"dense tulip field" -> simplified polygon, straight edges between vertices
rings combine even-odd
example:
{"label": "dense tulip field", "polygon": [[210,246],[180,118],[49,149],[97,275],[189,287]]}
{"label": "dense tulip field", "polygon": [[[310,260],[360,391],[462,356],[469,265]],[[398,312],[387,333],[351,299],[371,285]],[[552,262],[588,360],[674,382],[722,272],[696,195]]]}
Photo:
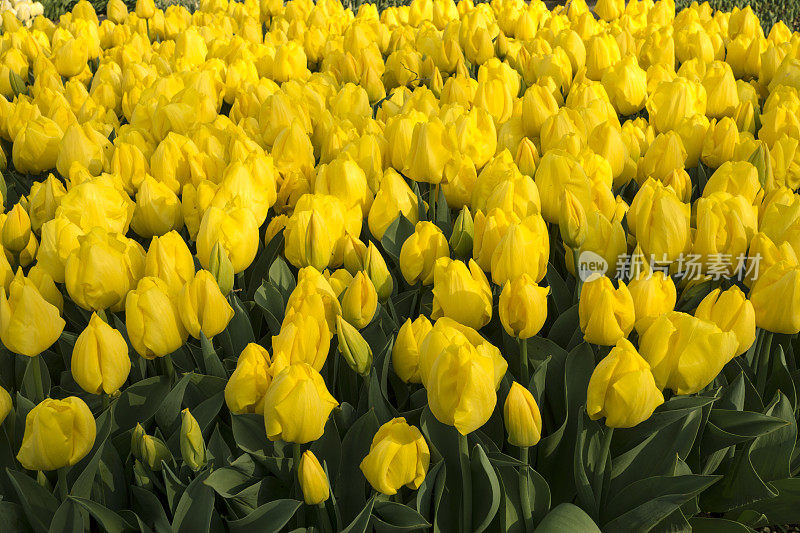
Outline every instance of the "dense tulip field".
{"label": "dense tulip field", "polygon": [[600,0],[592,11],[580,0],[549,10],[541,0],[413,0],[408,6],[342,5],[336,0],[202,0],[197,9],[110,0],[103,14],[83,0],[56,22],[4,0],[0,38],[0,243],[0,522],[6,531],[345,532],[739,532],[800,522],[800,448],[796,447],[800,370],[800,37],[781,21],[765,29],[750,8],[715,12],[707,3],[677,10],[672,0]]}

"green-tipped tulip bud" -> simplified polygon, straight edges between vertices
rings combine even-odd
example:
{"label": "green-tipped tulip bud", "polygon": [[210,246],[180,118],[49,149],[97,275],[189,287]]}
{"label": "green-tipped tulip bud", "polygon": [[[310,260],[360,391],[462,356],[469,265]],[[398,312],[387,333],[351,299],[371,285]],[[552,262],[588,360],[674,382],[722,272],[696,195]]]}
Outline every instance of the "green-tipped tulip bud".
{"label": "green-tipped tulip bud", "polygon": [[456,219],[450,239],[449,243],[454,252],[454,255],[459,258],[464,258],[471,257],[473,249],[473,245],[474,225],[472,216],[467,206],[464,206]]}
{"label": "green-tipped tulip bud", "polygon": [[373,360],[371,348],[363,337],[355,327],[350,324],[340,316],[337,316],[337,333],[339,350],[349,366],[357,373],[364,376],[368,375],[371,369]]}
{"label": "green-tipped tulip bud", "polygon": [[364,269],[375,287],[379,301],[384,302],[391,296],[393,288],[393,279],[384,259],[378,250],[374,243],[370,242],[365,254]]}
{"label": "green-tipped tulip bud", "polygon": [[761,142],[758,147],[753,153],[748,160],[750,163],[754,165],[758,173],[758,178],[763,188],[770,190],[774,184],[774,180],[772,168],[771,158],[766,150],[765,144]]}
{"label": "green-tipped tulip bud", "polygon": [[172,459],[172,455],[164,442],[158,437],[147,435],[141,425],[138,423],[132,434],[131,453],[138,459],[149,467],[152,471],[160,471],[162,467],[162,462],[170,462]]}
{"label": "green-tipped tulip bud", "polygon": [[206,449],[201,430],[196,420],[187,408],[182,411],[182,424],[180,434],[180,448],[182,457],[184,461],[192,470],[197,471],[204,467],[207,462]]}
{"label": "green-tipped tulip bud", "polygon": [[574,250],[578,249],[582,246],[586,239],[588,230],[586,214],[583,206],[575,195],[570,190],[565,190],[562,195],[561,208],[559,215],[559,229],[565,245]]}
{"label": "green-tipped tulip bud", "polygon": [[9,70],[9,83],[12,90],[15,96],[22,94],[26,94],[28,89],[26,84],[22,77],[12,70]]}
{"label": "green-tipped tulip bud", "polygon": [[217,242],[214,246],[210,257],[209,270],[216,280],[222,294],[226,295],[233,289],[234,276],[234,272],[232,264],[224,248]]}

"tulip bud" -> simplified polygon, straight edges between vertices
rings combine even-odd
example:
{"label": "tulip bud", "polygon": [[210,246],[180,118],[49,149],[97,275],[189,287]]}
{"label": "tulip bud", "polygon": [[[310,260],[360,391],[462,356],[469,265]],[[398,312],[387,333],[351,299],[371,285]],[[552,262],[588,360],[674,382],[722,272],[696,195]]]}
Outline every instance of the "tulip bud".
{"label": "tulip bud", "polygon": [[221,292],[212,274],[205,270],[200,270],[184,287],[178,298],[178,309],[181,320],[187,331],[194,337],[199,339],[202,333],[209,339],[225,330],[228,324],[233,317],[234,311]]}
{"label": "tulip bud", "polygon": [[393,279],[384,259],[374,243],[370,242],[365,254],[364,261],[364,269],[375,288],[378,296],[379,301],[384,302],[390,297],[393,289]]}
{"label": "tulip bud", "polygon": [[579,302],[579,313],[580,327],[583,332],[586,342],[599,345],[613,346],[621,339],[626,337],[633,328],[635,320],[635,311],[633,299],[627,287],[622,281],[618,281],[619,287],[615,288],[609,278],[596,273],[589,276],[582,287]]}
{"label": "tulip bud", "polygon": [[369,345],[357,329],[347,322],[343,320],[341,316],[337,316],[337,327],[338,347],[340,352],[349,366],[360,375],[365,376],[370,373],[372,366],[372,352]]}
{"label": "tulip bud", "polygon": [[26,210],[18,202],[8,214],[3,225],[2,232],[2,245],[9,251],[13,253],[18,253],[25,249],[29,242],[31,234],[31,224],[29,216]]}
{"label": "tulip bud", "polygon": [[417,223],[413,234],[406,239],[402,246],[399,259],[401,271],[407,283],[413,285],[420,281],[423,285],[430,285],[433,281],[434,265],[437,259],[450,256],[447,240],[441,230],[433,222],[423,221]]}
{"label": "tulip bud", "polygon": [[410,318],[401,326],[392,348],[392,364],[395,372],[400,379],[407,383],[421,383],[421,379],[419,366],[420,362],[420,347],[425,337],[432,328],[430,321],[422,313],[412,322]]}
{"label": "tulip bud", "polygon": [[0,426],[11,411],[13,407],[12,400],[10,394],[0,385]]}
{"label": "tulip bud", "polygon": [[300,460],[297,473],[299,482],[304,498],[306,505],[318,505],[328,500],[330,496],[330,491],[329,482],[326,474],[313,452],[309,450],[303,453]]}
{"label": "tulip bud", "polygon": [[229,258],[224,248],[217,242],[213,247],[209,263],[209,270],[215,279],[220,290],[225,297],[233,289],[234,277],[233,267]]}
{"label": "tulip bud", "polygon": [[574,194],[568,190],[564,190],[561,203],[561,209],[559,215],[559,229],[565,245],[573,249],[581,247],[585,241],[587,236],[587,222],[585,210]]}
{"label": "tulip bud", "polygon": [[128,377],[132,365],[128,353],[128,346],[122,334],[100,318],[97,314],[93,313],[86,329],[80,334],[75,342],[71,360],[71,374],[80,387],[92,394],[113,394],[124,384]]}
{"label": "tulip bud", "polygon": [[735,285],[724,292],[717,288],[702,300],[695,312],[695,317],[712,322],[724,331],[733,331],[736,335],[738,346],[734,355],[740,355],[746,352],[755,341],[756,332],[755,315],[753,305],[746,297],[739,287]]}
{"label": "tulip bud", "polygon": [[133,456],[144,463],[153,471],[160,471],[162,468],[162,462],[172,462],[172,455],[163,440],[154,436],[147,435],[141,425],[137,423],[131,438],[131,452]]}
{"label": "tulip bud", "polygon": [[532,395],[528,389],[514,381],[511,387],[504,406],[504,418],[509,444],[520,447],[529,447],[538,443],[541,437],[542,421],[539,409]]}
{"label": "tulip bud", "polygon": [[368,277],[362,272],[358,272],[344,293],[342,300],[342,315],[347,321],[358,329],[362,329],[370,323],[377,309],[377,293],[374,286]]}
{"label": "tulip bud", "polygon": [[180,433],[180,447],[181,455],[185,463],[189,465],[195,472],[204,467],[207,462],[206,447],[203,439],[202,432],[197,421],[190,412],[188,407],[181,412],[182,422]]}
{"label": "tulip bud", "polygon": [[530,276],[524,274],[511,281],[507,281],[502,290],[499,301],[499,316],[504,329],[510,336],[522,339],[527,339],[537,334],[543,326],[547,316],[547,296],[549,292],[549,287],[539,287]]}
{"label": "tulip bud", "polygon": [[474,223],[469,208],[465,205],[456,219],[450,239],[449,243],[454,252],[454,254],[457,258],[464,259],[471,255],[473,247]]}

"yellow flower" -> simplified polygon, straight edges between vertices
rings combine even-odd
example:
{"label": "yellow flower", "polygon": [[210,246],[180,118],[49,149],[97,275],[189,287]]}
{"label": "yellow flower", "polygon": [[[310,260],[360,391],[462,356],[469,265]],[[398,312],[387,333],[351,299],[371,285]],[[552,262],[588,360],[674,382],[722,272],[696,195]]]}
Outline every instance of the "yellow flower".
{"label": "yellow flower", "polygon": [[464,325],[478,330],[490,321],[492,314],[492,294],[487,278],[474,260],[470,260],[468,265],[463,262],[446,258],[439,258],[434,265],[433,306],[431,318],[448,317]]}
{"label": "yellow flower", "polygon": [[547,296],[549,292],[549,287],[540,287],[527,273],[505,283],[500,296],[498,309],[501,323],[506,332],[511,336],[522,339],[527,339],[537,334],[541,329],[547,317]]}
{"label": "yellow flower", "polygon": [[717,121],[716,119],[711,121],[703,145],[701,155],[701,161],[707,166],[713,168],[717,168],[727,161],[732,159],[739,137],[739,132],[735,121],[729,117],[725,117]]}
{"label": "yellow flower", "polygon": [[138,283],[137,287],[129,293],[125,303],[126,329],[132,346],[141,356],[147,359],[152,359],[165,356],[175,351],[183,345],[187,338],[188,334],[180,319],[177,303],[170,295],[168,285],[163,280],[153,277],[144,277]]}
{"label": "yellow flower", "polygon": [[173,230],[179,230],[183,224],[183,215],[181,201],[173,191],[166,185],[146,175],[136,194],[136,205],[130,227],[139,235],[146,238],[163,235]]}
{"label": "yellow flower", "polygon": [[541,437],[542,421],[538,406],[529,390],[515,381],[512,385],[504,405],[504,418],[506,429],[508,433],[508,440],[511,445],[521,447],[529,447],[538,443]]}
{"label": "yellow flower", "polygon": [[92,449],[96,435],[96,423],[91,411],[84,401],[73,395],[62,400],[46,399],[32,409],[26,417],[23,441],[17,459],[25,469],[47,471],[55,470],[76,464]]}
{"label": "yellow flower", "polygon": [[368,225],[371,233],[376,239],[381,240],[386,230],[401,213],[415,225],[418,220],[418,202],[417,197],[400,175],[394,169],[390,168],[385,170],[381,179],[380,185],[368,214]]}
{"label": "yellow flower", "polygon": [[76,340],[73,349],[71,361],[71,371],[73,378],[80,387],[92,394],[112,394],[121,388],[127,379],[131,368],[131,363],[128,353],[128,346],[122,334],[100,318],[97,314],[93,313],[88,325]]}
{"label": "yellow flower", "polygon": [[18,253],[25,249],[30,240],[31,234],[31,222],[28,214],[24,207],[18,203],[8,213],[2,226],[2,243],[4,248],[9,251],[14,253]]}
{"label": "yellow flower", "polygon": [[165,281],[169,288],[170,294],[176,295],[181,292],[185,284],[195,276],[195,267],[193,258],[185,241],[176,231],[171,231],[159,237],[153,237],[145,256],[144,276],[158,277]]}
{"label": "yellow flower", "polygon": [[378,299],[376,290],[369,278],[364,272],[359,272],[354,276],[353,280],[345,291],[342,298],[342,316],[351,324],[358,329],[362,329],[371,322],[374,315],[377,309]]}
{"label": "yellow flower", "polygon": [[12,400],[10,394],[0,385],[0,426],[11,411],[13,407]]}
{"label": "yellow flower", "polygon": [[301,457],[298,469],[298,477],[304,500],[307,505],[318,505],[328,500],[330,496],[330,490],[328,478],[326,474],[313,452],[307,449]]}
{"label": "yellow flower", "polygon": [[53,63],[60,76],[68,78],[79,75],[87,67],[88,55],[88,43],[81,39],[69,38],[54,50],[53,59]]}
{"label": "yellow flower", "polygon": [[616,289],[608,277],[593,273],[583,284],[579,300],[579,311],[580,327],[586,341],[593,344],[608,346],[614,346],[621,339],[626,338],[633,328],[635,320],[635,310],[632,296],[625,284],[620,280]]}
{"label": "yellow flower", "polygon": [[[674,310],[677,300],[676,288],[671,278],[661,270],[653,272],[645,261],[646,267],[634,275],[632,280],[628,283],[628,288],[633,300],[636,320],[635,325],[638,334],[643,334],[655,319],[664,313]],[[640,255],[635,252],[634,257]]]}
{"label": "yellow flower", "polygon": [[332,333],[329,329],[324,315],[320,312],[323,306],[319,305],[316,312],[312,312],[307,308],[301,312],[297,311],[288,312],[284,320],[278,335],[273,337],[272,342],[273,355],[276,362],[280,357],[284,357],[288,363],[306,363],[319,372],[322,368],[328,355]]}
{"label": "yellow flower", "polygon": [[375,435],[370,446],[370,451],[360,464],[361,471],[374,489],[384,494],[393,495],[404,485],[415,490],[419,488],[427,473],[430,461],[430,454],[428,446],[419,429],[408,424],[403,417],[393,419],[381,426]]}
{"label": "yellow flower", "polygon": [[301,363],[288,365],[275,376],[264,397],[264,416],[267,437],[272,441],[281,440],[288,442],[303,444],[317,439],[322,436],[325,425],[332,410],[339,404],[329,393],[321,376],[309,364]]}
{"label": "yellow flower", "polygon": [[59,146],[63,133],[58,124],[45,116],[39,116],[27,122],[13,140],[12,158],[15,169],[21,173],[36,174],[55,168],[59,150]]}
{"label": "yellow flower", "polygon": [[237,208],[227,211],[214,207],[209,207],[203,216],[197,236],[197,256],[203,268],[209,269],[211,253],[215,244],[219,243],[225,250],[234,268],[234,273],[242,272],[253,262],[258,248],[259,240],[258,225],[251,211],[243,208]]}
{"label": "yellow flower", "polygon": [[392,367],[399,378],[405,383],[422,383],[419,367],[420,359],[420,346],[424,338],[432,328],[430,321],[423,315],[419,315],[412,323],[410,317],[400,328],[392,348]]}
{"label": "yellow flower", "polygon": [[433,222],[421,221],[416,224],[413,234],[406,239],[402,245],[399,259],[402,274],[408,284],[413,285],[420,282],[424,285],[430,285],[433,281],[434,264],[440,258],[449,256],[449,249],[447,241],[441,230]]}
{"label": "yellow flower", "polygon": [[381,253],[378,250],[374,243],[370,242],[365,252],[363,269],[367,274],[374,286],[378,295],[378,299],[382,302],[386,301],[392,293],[394,285],[392,276]]}
{"label": "yellow flower", "polygon": [[43,224],[51,220],[55,217],[55,212],[60,203],[61,198],[66,194],[66,190],[61,182],[50,173],[44,182],[36,182],[31,185],[28,208],[32,230],[38,234],[41,229]]}
{"label": "yellow flower", "polygon": [[511,224],[497,245],[492,255],[491,264],[491,273],[493,282],[500,285],[523,274],[528,274],[535,282],[539,282],[546,274],[549,255],[549,236],[545,222],[539,214],[526,216],[520,223]]}
{"label": "yellow flower", "polygon": [[561,210],[559,216],[559,229],[565,245],[571,248],[580,248],[586,240],[588,230],[587,226],[586,213],[583,207],[578,201],[574,194],[565,189],[561,204]]}
{"label": "yellow flower", "polygon": [[698,318],[714,323],[723,331],[731,331],[735,333],[738,343],[735,355],[740,355],[746,352],[755,341],[756,332],[755,313],[752,303],[745,296],[739,287],[735,286],[723,291],[718,288],[707,295],[698,306],[694,314]]}
{"label": "yellow flower", "polygon": [[34,357],[44,351],[57,341],[65,327],[65,321],[60,317],[58,308],[44,298],[32,280],[24,277],[20,272],[11,280],[7,294],[4,288],[0,287],[0,339],[5,347],[13,353]]}
{"label": "yellow flower", "polygon": [[417,123],[414,127],[408,157],[408,161],[403,172],[410,178],[416,181],[437,184],[441,182],[445,165],[450,158],[450,154],[456,149],[453,140],[443,124],[438,119]]}
{"label": "yellow flower", "polygon": [[88,124],[82,125],[74,123],[66,129],[60,143],[56,167],[62,176],[68,176],[72,165],[77,164],[86,169],[91,175],[96,176],[109,168],[111,144],[104,136],[96,131]]}
{"label": "yellow flower", "polygon": [[645,71],[640,67],[635,55],[628,55],[605,71],[602,77],[602,84],[608,95],[610,101],[618,113],[622,115],[632,115],[644,108],[647,98],[647,76]]}
{"label": "yellow flower", "polygon": [[337,319],[337,325],[336,332],[338,340],[338,349],[341,354],[350,368],[357,373],[363,376],[367,376],[372,368],[373,356],[372,351],[369,345],[358,330],[339,316]]}
{"label": "yellow flower", "polygon": [[184,408],[181,413],[180,446],[181,455],[184,461],[192,470],[197,471],[204,467],[207,462],[206,448],[201,429],[197,421],[190,412],[188,408]]}
{"label": "yellow flower", "polygon": [[800,332],[800,267],[789,261],[783,260],[774,264],[761,273],[754,281],[749,295],[755,312],[756,325],[768,331],[787,334],[795,334]]}
{"label": "yellow flower", "polygon": [[235,414],[250,413],[263,414],[263,398],[273,378],[270,357],[266,349],[256,343],[248,343],[239,356],[237,360],[236,368],[226,384],[224,394],[226,404],[231,412]]}
{"label": "yellow flower", "polygon": [[649,365],[627,339],[620,339],[611,351],[596,367],[590,379],[587,392],[587,412],[591,419],[595,420],[606,416],[605,424],[609,427],[629,428],[635,426],[649,418],[657,407],[664,402],[663,395],[657,387]]}
{"label": "yellow flower", "polygon": [[195,338],[200,338],[201,333],[209,339],[225,330],[234,314],[233,309],[221,292],[212,274],[205,270],[199,270],[192,279],[185,284],[179,296],[178,310],[182,322],[187,331]]}
{"label": "yellow flower", "polygon": [[79,237],[84,234],[80,228],[64,217],[57,217],[41,225],[41,242],[37,254],[37,265],[49,274],[56,283],[65,283],[65,265],[72,251],[80,247]]}
{"label": "yellow flower", "polygon": [[682,254],[688,251],[691,245],[690,220],[690,207],[679,199],[674,191],[655,180],[649,179],[638,191],[632,202],[627,216],[630,232],[635,236],[644,253],[659,262],[672,262]]}

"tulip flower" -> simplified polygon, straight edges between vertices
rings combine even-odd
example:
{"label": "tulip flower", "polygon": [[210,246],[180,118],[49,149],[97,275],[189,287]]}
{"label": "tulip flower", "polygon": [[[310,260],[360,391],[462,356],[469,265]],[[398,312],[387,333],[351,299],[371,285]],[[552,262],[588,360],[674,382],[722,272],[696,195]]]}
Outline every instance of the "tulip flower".
{"label": "tulip flower", "polygon": [[754,309],[756,325],[764,330],[776,333],[793,334],[800,332],[800,268],[794,263],[784,260],[776,263],[763,272],[754,280],[749,297]]}
{"label": "tulip flower", "polygon": [[420,361],[420,346],[424,338],[432,328],[430,321],[423,315],[419,315],[413,322],[410,318],[400,327],[395,341],[392,347],[392,365],[395,372],[400,379],[407,383],[422,383],[419,367]]}
{"label": "tulip flower", "polygon": [[384,259],[374,243],[370,242],[366,250],[364,260],[364,270],[375,288],[378,296],[379,301],[384,302],[391,296],[394,285],[393,279]]}
{"label": "tulip flower", "polygon": [[131,453],[135,458],[144,463],[153,471],[161,471],[163,467],[162,463],[166,462],[168,463],[172,462],[172,455],[164,441],[156,436],[146,435],[144,428],[138,422],[131,435]]}
{"label": "tulip flower", "polygon": [[0,286],[0,339],[5,347],[11,352],[32,357],[37,356],[58,340],[66,323],[60,316],[58,308],[45,299],[31,279],[23,277],[20,270],[9,284],[8,293]]}
{"label": "tulip flower", "polygon": [[393,495],[404,485],[414,490],[418,489],[424,480],[430,463],[430,454],[428,446],[419,429],[408,424],[404,418],[399,417],[391,420],[380,427],[372,440],[369,452],[360,465],[361,471],[375,490],[387,495]]}
{"label": "tulip flower", "polygon": [[372,320],[377,310],[378,298],[376,290],[369,277],[362,272],[358,272],[342,296],[342,316],[351,324],[358,329],[362,329],[368,325]]}
{"label": "tulip flower", "polygon": [[538,443],[541,437],[542,422],[539,409],[530,391],[518,383],[514,381],[506,399],[503,412],[505,425],[508,435],[508,440],[511,445],[521,447],[530,447]]}
{"label": "tulip flower", "polygon": [[406,239],[401,247],[400,258],[400,265],[403,276],[410,286],[420,282],[424,285],[430,285],[433,281],[434,264],[440,258],[449,256],[449,249],[447,241],[441,230],[431,222],[423,221],[417,223],[413,234]]}
{"label": "tulip flower", "polygon": [[318,505],[328,500],[330,496],[330,488],[328,478],[326,474],[313,452],[308,450],[302,454],[298,468],[298,479],[303,494],[304,500],[307,505]]}
{"label": "tulip flower", "polygon": [[337,319],[337,327],[336,331],[338,340],[338,348],[347,363],[354,371],[363,376],[368,376],[372,368],[372,351],[369,345],[358,330],[339,316]]}
{"label": "tulip flower", "polygon": [[11,411],[13,407],[12,400],[10,394],[0,385],[0,426]]}
{"label": "tulip flower", "polygon": [[16,458],[24,468],[30,470],[50,471],[74,465],[86,456],[93,447],[96,435],[96,423],[91,411],[84,401],[73,395],[61,400],[47,398],[30,410],[25,420],[25,428],[21,446]]}
{"label": "tulip flower", "polygon": [[2,243],[5,249],[14,253],[18,253],[24,250],[30,240],[31,234],[31,222],[28,213],[20,204],[16,204],[7,215],[2,226]]}
{"label": "tulip flower", "polygon": [[290,312],[285,318],[278,335],[273,337],[272,342],[273,353],[276,361],[279,357],[284,357],[289,363],[307,363],[319,372],[322,368],[329,353],[331,336],[333,332],[329,331],[324,315],[319,309],[317,312]]}
{"label": "tulip flower", "polygon": [[501,323],[506,332],[511,336],[520,339],[527,339],[537,334],[543,326],[547,317],[547,296],[550,291],[549,287],[541,287],[536,284],[531,277],[526,274],[522,275],[505,283],[502,290],[499,301],[499,314]]}
{"label": "tulip flower", "polygon": [[195,472],[203,468],[207,462],[206,446],[202,434],[201,429],[196,419],[193,417],[188,408],[181,410],[180,449],[181,455],[185,463]]}
{"label": "tulip flower", "polygon": [[259,239],[257,223],[251,211],[243,208],[238,208],[227,211],[211,206],[206,212],[202,219],[197,237],[197,256],[203,268],[208,269],[210,265],[211,252],[217,243],[224,248],[233,266],[234,273],[238,273],[246,269],[253,261],[257,252]]}
{"label": "tulip flower", "polygon": [[138,283],[135,289],[128,294],[125,304],[126,327],[130,342],[134,349],[143,357],[151,359],[168,355],[175,351],[183,345],[187,338],[188,334],[181,320],[177,302],[170,296],[168,285],[162,280],[154,277],[143,277]]}
{"label": "tulip flower", "polygon": [[756,334],[755,313],[752,303],[745,296],[739,287],[734,286],[724,291],[718,288],[711,292],[701,302],[693,314],[698,318],[712,322],[724,331],[734,331],[738,344],[735,355],[740,355],[746,352],[755,341]]}
{"label": "tulip flower", "polygon": [[176,231],[171,231],[159,237],[153,237],[145,256],[144,276],[157,277],[165,281],[169,288],[170,294],[177,295],[181,292],[185,284],[195,276],[195,267],[193,258],[185,241]]}
{"label": "tulip flower", "polygon": [[618,281],[618,285],[616,289],[608,277],[597,274],[593,274],[584,281],[579,300],[579,311],[580,327],[586,341],[590,343],[607,346],[615,346],[620,339],[626,338],[633,328],[635,320],[635,309],[633,299],[627,287],[622,281]]}
{"label": "tulip flower", "polygon": [[226,405],[233,414],[251,413],[263,414],[263,398],[272,380],[272,368],[270,356],[266,349],[256,343],[248,343],[239,356],[237,360],[236,368],[226,384],[224,393]]}
{"label": "tulip flower", "polygon": [[431,318],[449,317],[471,328],[479,329],[490,321],[492,314],[492,293],[486,276],[474,261],[470,259],[468,265],[461,261],[452,260],[448,258],[439,258],[434,265],[433,308]]}
{"label": "tulip flower", "polygon": [[119,390],[127,379],[131,368],[131,363],[128,351],[128,346],[122,334],[100,318],[97,314],[93,312],[88,325],[76,340],[73,349],[71,361],[71,371],[73,378],[80,387],[91,394],[112,394]]}

